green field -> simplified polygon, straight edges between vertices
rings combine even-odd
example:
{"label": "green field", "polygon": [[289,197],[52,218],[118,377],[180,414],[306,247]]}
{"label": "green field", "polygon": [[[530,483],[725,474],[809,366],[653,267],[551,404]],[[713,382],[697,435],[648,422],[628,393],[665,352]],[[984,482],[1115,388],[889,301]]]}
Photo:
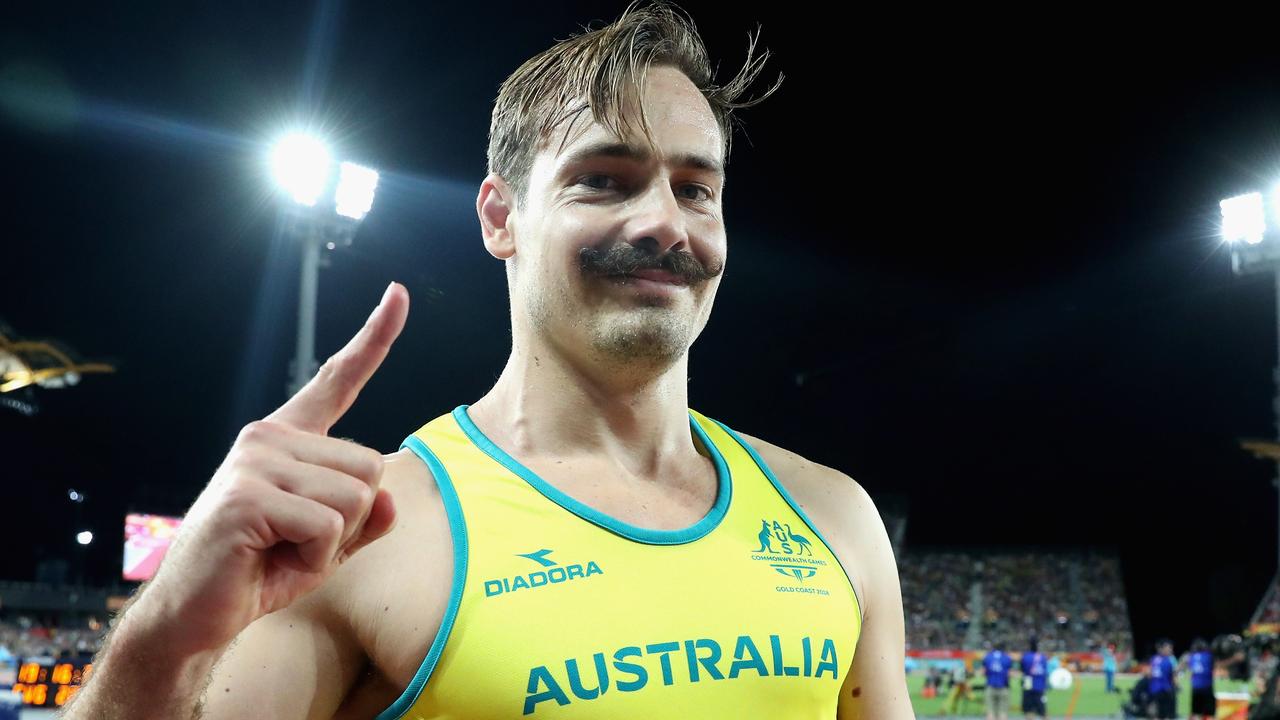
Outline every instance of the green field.
{"label": "green field", "polygon": [[[1128,692],[1137,680],[1138,675],[1117,675],[1116,684],[1123,694],[1108,694],[1104,691],[1105,681],[1102,675],[1086,675],[1077,674],[1074,682],[1081,687],[1071,718],[1120,718],[1120,705],[1128,696]],[[941,717],[946,695],[946,690],[936,699],[924,699],[921,694],[924,680],[923,673],[917,672],[907,678],[913,707],[918,717]],[[1046,699],[1049,718],[1066,718],[1068,706],[1075,691],[1074,686],[1071,690],[1047,692]],[[958,713],[959,717],[985,717],[984,699],[981,692],[973,692],[974,700],[967,705],[962,701]],[[1186,718],[1190,705],[1189,683],[1182,681],[1178,705],[1178,716]],[[1020,690],[1016,687],[1011,691],[1010,718],[1022,718]],[[1215,688],[1219,691],[1246,691],[1245,683],[1220,682]]]}

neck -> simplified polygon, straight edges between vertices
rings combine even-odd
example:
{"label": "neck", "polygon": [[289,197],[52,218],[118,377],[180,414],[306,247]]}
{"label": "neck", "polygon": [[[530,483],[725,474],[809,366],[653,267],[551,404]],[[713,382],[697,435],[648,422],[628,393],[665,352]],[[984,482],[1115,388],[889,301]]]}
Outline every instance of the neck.
{"label": "neck", "polygon": [[687,352],[668,367],[647,372],[634,368],[608,369],[573,359],[537,340],[527,344],[517,343],[495,386],[469,409],[472,419],[488,436],[514,455],[524,458],[554,457],[565,461],[580,457],[611,463],[622,476],[637,479],[677,478],[684,474],[678,470],[700,460],[690,432],[687,399]]}

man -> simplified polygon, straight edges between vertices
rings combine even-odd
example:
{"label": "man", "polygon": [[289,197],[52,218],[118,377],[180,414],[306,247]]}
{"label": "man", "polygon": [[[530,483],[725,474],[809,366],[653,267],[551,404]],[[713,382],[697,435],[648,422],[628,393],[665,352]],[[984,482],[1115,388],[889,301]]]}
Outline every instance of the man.
{"label": "man", "polygon": [[943,708],[945,714],[949,716],[959,714],[961,710],[961,702],[966,707],[973,699],[970,683],[968,660],[961,660],[952,667],[950,673],[951,687]]}
{"label": "man", "polygon": [[498,382],[482,399],[431,420],[390,457],[326,436],[382,361],[406,319],[408,294],[393,284],[360,333],[297,395],[265,420],[249,424],[193,508],[158,574],[122,616],[68,717],[190,717],[202,693],[204,718],[642,717],[740,718],[768,714],[897,720],[913,717],[905,685],[903,616],[896,567],[883,525],[867,494],[848,476],[739,433],[687,408],[688,349],[707,322],[727,253],[722,201],[731,112],[760,67],[758,59],[724,87],[713,86],[704,47],[690,24],[668,5],[632,9],[612,25],[565,40],[524,64],[503,84],[492,115],[489,174],[479,189],[477,208],[485,248],[507,266],[514,347]]}
{"label": "man", "polygon": [[1038,641],[1033,638],[1029,645],[1029,650],[1023,653],[1020,660],[1020,669],[1023,679],[1022,710],[1028,720],[1032,718],[1044,718],[1046,714],[1044,695],[1048,670],[1046,657],[1038,651]]}
{"label": "man", "polygon": [[1154,704],[1150,692],[1150,666],[1142,666],[1141,675],[1135,684],[1130,690],[1128,701],[1122,707],[1122,713],[1125,720],[1133,718],[1150,718],[1154,713]]}
{"label": "man", "polygon": [[986,681],[986,714],[987,720],[1008,720],[1009,698],[1010,693],[1008,684],[1009,674],[1012,664],[1012,658],[1002,651],[1001,644],[996,643],[983,659],[983,668]]}
{"label": "man", "polygon": [[1105,690],[1108,694],[1113,693],[1120,693],[1119,689],[1115,687],[1114,680],[1117,669],[1117,662],[1115,654],[1115,645],[1110,643],[1103,647],[1102,656],[1102,664],[1105,680]]}
{"label": "man", "polygon": [[1191,676],[1191,685],[1190,720],[1214,720],[1216,716],[1216,699],[1213,686],[1214,663],[1212,654],[1209,650],[1207,642],[1201,638],[1196,638],[1192,643],[1191,652],[1186,659],[1186,664]]}
{"label": "man", "polygon": [[1171,720],[1176,717],[1175,663],[1172,657],[1173,648],[1171,640],[1162,640],[1157,645],[1157,652],[1152,658],[1150,664],[1150,690],[1156,712],[1155,717],[1161,720]]}

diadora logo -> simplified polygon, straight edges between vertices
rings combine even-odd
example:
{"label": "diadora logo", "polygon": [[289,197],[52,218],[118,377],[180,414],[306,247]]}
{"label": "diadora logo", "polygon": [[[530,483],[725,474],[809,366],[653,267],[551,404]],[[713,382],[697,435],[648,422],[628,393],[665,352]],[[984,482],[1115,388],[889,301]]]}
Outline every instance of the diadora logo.
{"label": "diadora logo", "polygon": [[547,549],[543,549],[532,553],[516,554],[520,557],[524,557],[537,562],[544,567],[550,567],[558,564],[554,561],[550,560],[545,557],[553,551]]}
{"label": "diadora logo", "polygon": [[[790,579],[802,582],[816,575],[817,569],[827,564],[825,560],[814,557],[812,542],[808,537],[793,532],[790,524],[762,519],[760,529],[758,533],[759,547],[753,550],[751,556],[751,560],[766,561],[778,573]],[[780,587],[779,592],[791,592]],[[825,594],[825,592],[816,592],[813,594]]]}
{"label": "diadora logo", "polygon": [[585,564],[577,563],[563,566],[548,557],[554,550],[542,549],[529,553],[517,553],[517,557],[525,558],[536,563],[544,569],[517,575],[488,580],[484,582],[485,595],[490,597],[520,590],[526,590],[566,582],[570,580],[583,579],[604,573],[595,561],[589,561]]}

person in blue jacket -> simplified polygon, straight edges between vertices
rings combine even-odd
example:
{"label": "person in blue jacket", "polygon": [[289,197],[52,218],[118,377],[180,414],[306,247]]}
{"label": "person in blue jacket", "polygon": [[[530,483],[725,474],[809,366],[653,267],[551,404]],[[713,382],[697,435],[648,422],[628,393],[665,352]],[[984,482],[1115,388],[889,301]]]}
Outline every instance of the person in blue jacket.
{"label": "person in blue jacket", "polygon": [[1216,700],[1213,687],[1214,659],[1205,640],[1197,637],[1192,643],[1191,652],[1186,658],[1185,662],[1190,674],[1191,692],[1189,720],[1213,720],[1216,716]]}
{"label": "person in blue jacket", "polygon": [[1009,674],[1012,668],[1013,662],[1012,658],[1002,651],[1000,643],[996,643],[983,659],[983,668],[986,681],[986,690],[985,699],[987,720],[1008,720],[1009,700]]}
{"label": "person in blue jacket", "polygon": [[1038,641],[1033,637],[1029,644],[1029,650],[1021,655],[1020,670],[1023,677],[1022,710],[1028,720],[1032,718],[1045,718],[1046,714],[1044,695],[1048,670],[1048,665],[1046,657],[1038,651]]}
{"label": "person in blue jacket", "polygon": [[1157,652],[1152,658],[1150,664],[1150,689],[1156,709],[1156,713],[1154,717],[1158,720],[1174,720],[1176,716],[1175,662],[1172,656],[1173,650],[1172,642],[1166,639],[1160,641],[1157,645]]}

